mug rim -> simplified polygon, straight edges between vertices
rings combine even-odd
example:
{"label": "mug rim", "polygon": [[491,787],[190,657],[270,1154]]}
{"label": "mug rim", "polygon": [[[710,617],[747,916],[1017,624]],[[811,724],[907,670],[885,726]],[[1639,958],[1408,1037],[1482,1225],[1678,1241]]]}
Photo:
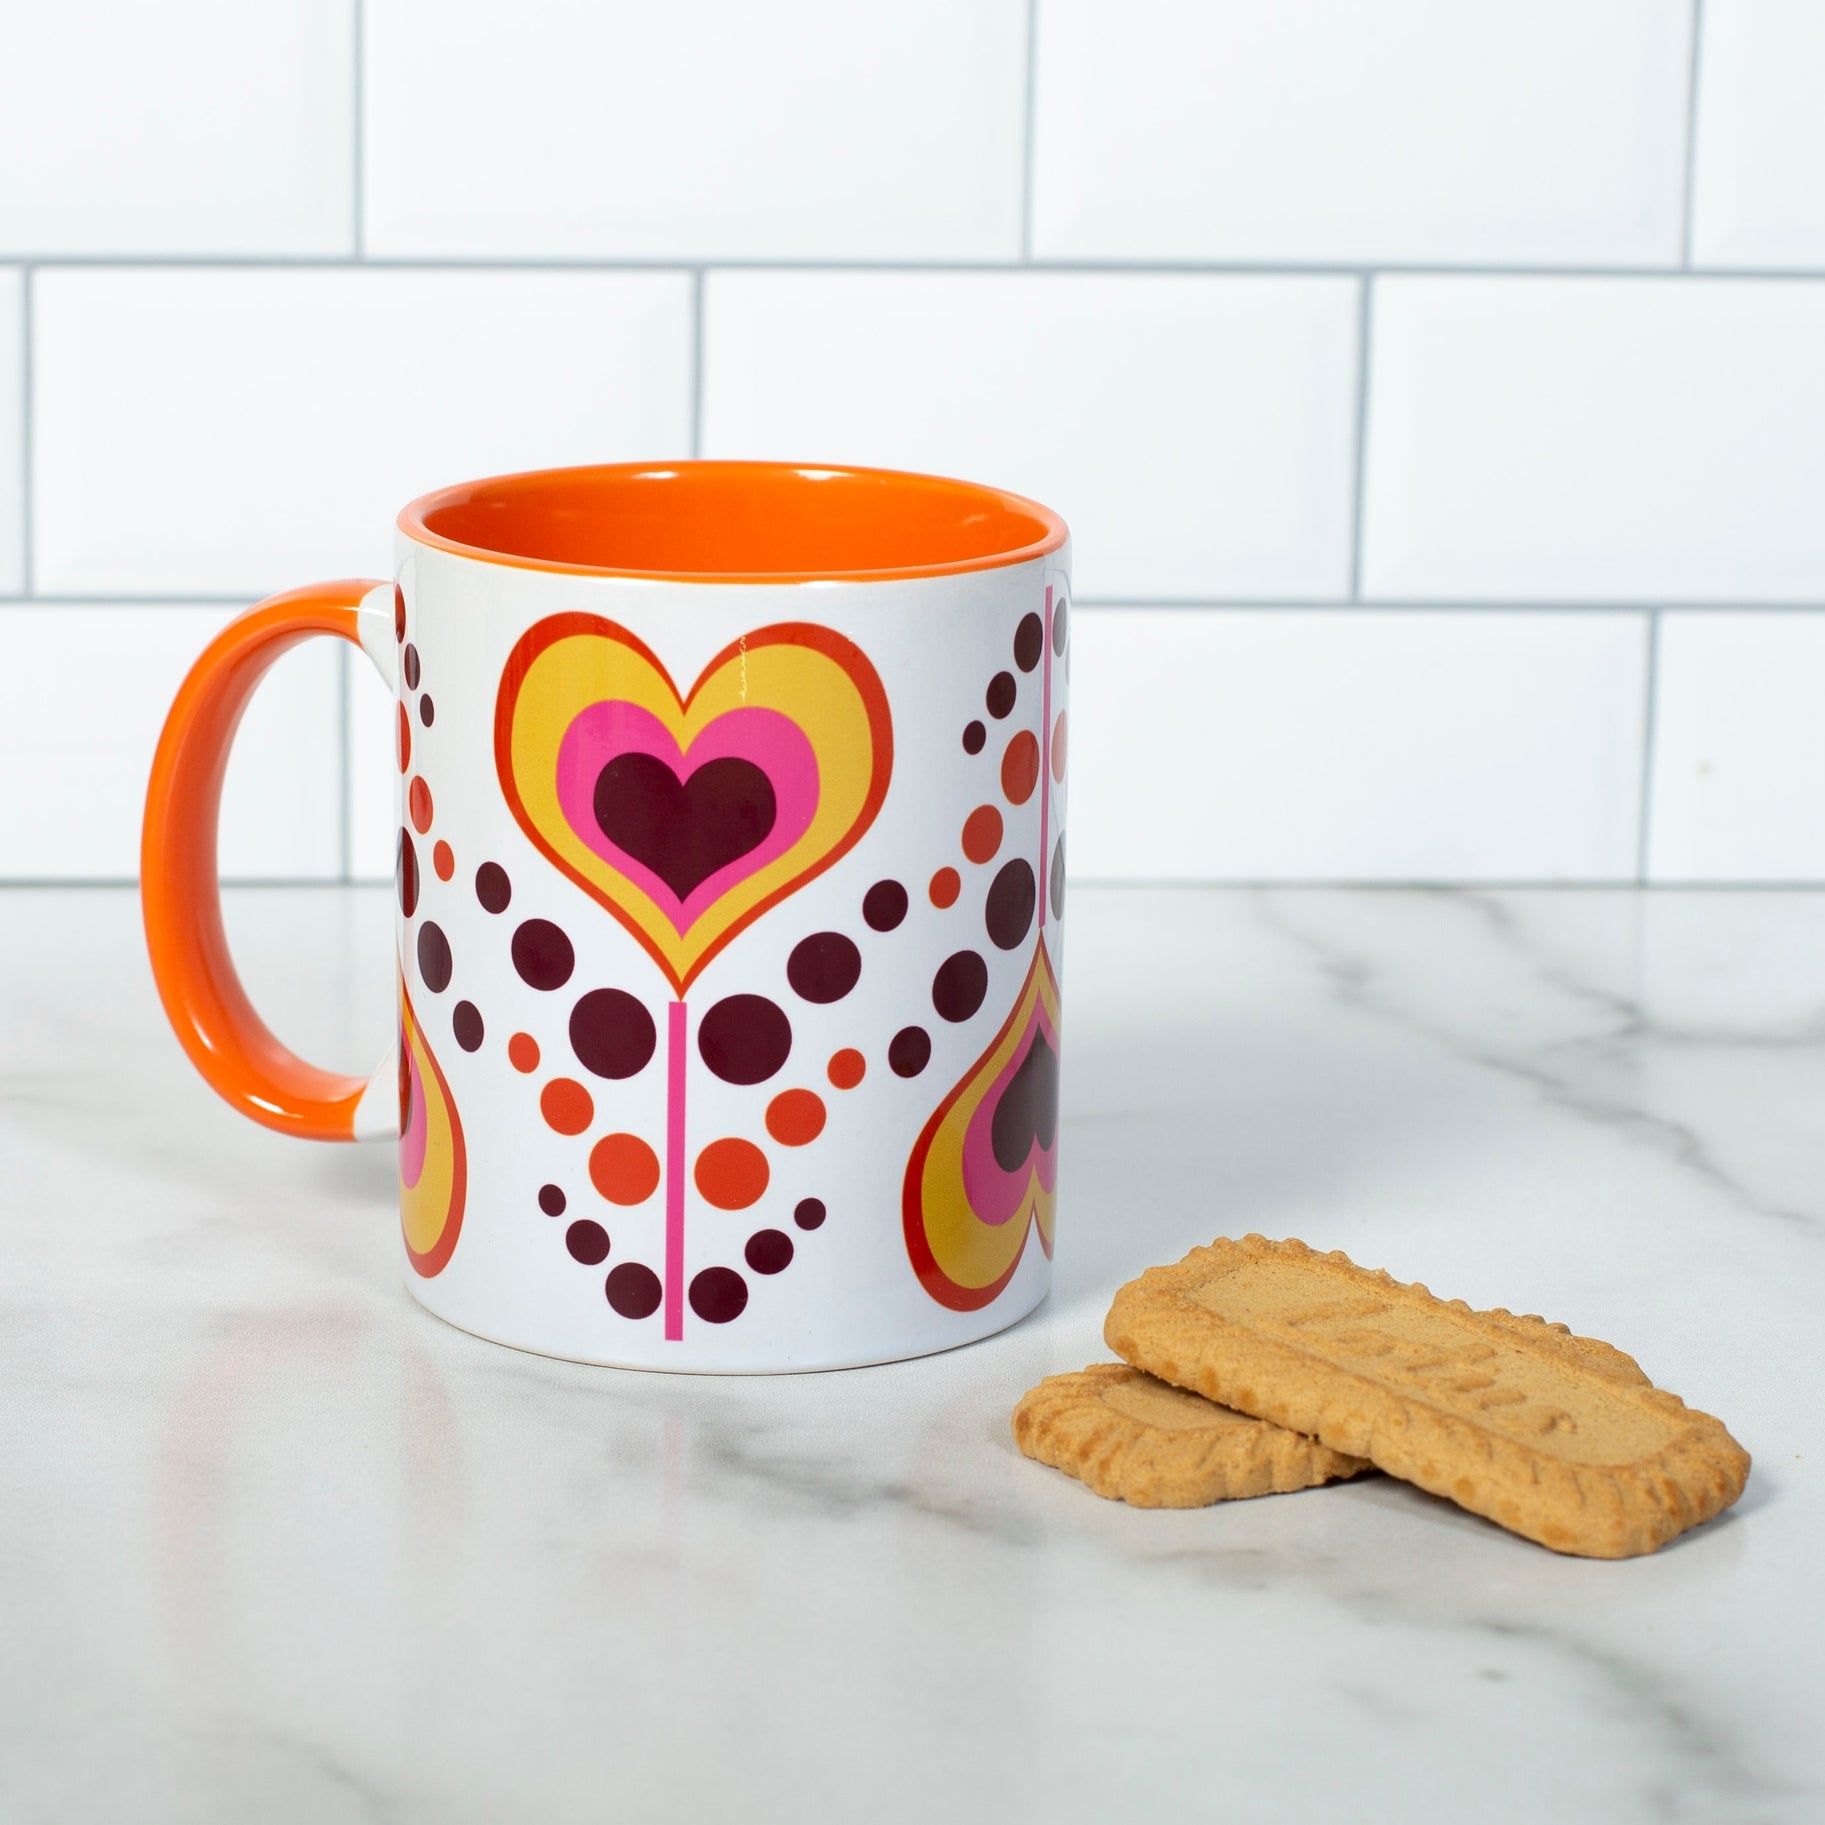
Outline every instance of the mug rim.
{"label": "mug rim", "polygon": [[[675,582],[769,584],[890,581],[947,576],[1007,567],[1045,557],[1064,546],[1069,532],[1058,513],[1027,497],[987,485],[927,473],[842,464],[682,459],[670,462],[581,465],[509,473],[444,487],[417,497],[398,513],[397,529],[418,544],[502,567],[581,576]],[[643,495],[642,509],[663,503],[660,515],[632,528],[603,523],[605,506],[641,484],[681,487],[695,498],[668,502],[656,492]],[[843,485],[842,513],[792,514],[792,506],[833,481]],[[605,557],[617,536],[638,547],[644,535],[649,561],[593,562],[560,548]],[[830,562],[809,561],[819,535],[829,541]],[[674,561],[694,543],[705,553],[699,561]],[[747,512],[728,511],[740,499]]]}

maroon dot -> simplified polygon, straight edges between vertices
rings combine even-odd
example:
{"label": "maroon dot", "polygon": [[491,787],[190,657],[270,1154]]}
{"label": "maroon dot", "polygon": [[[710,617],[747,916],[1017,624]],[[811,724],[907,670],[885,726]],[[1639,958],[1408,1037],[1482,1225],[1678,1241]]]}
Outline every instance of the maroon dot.
{"label": "maroon dot", "polygon": [[433,725],[435,718],[435,704],[428,693],[420,697],[418,707],[419,715],[422,725],[427,728]]}
{"label": "maroon dot", "polygon": [[824,1202],[816,1198],[807,1198],[798,1202],[794,1210],[794,1222],[802,1229],[808,1231],[817,1229],[824,1223],[827,1213]]}
{"label": "maroon dot", "polygon": [[792,950],[787,965],[788,982],[800,997],[815,1004],[834,1003],[850,993],[856,985],[861,971],[860,952],[852,940],[840,933],[826,931],[814,934],[800,941]]}
{"label": "maroon dot", "polygon": [[974,755],[980,753],[986,744],[986,727],[980,720],[971,720],[965,727],[962,737],[962,744],[967,754]]}
{"label": "maroon dot", "polygon": [[985,960],[975,951],[964,950],[953,954],[939,968],[934,978],[932,989],[933,1006],[943,1019],[955,1023],[967,1021],[978,1011],[986,994],[988,975]]}
{"label": "maroon dot", "polygon": [[905,918],[909,904],[909,896],[904,886],[896,880],[887,879],[877,882],[867,891],[862,904],[863,918],[870,928],[883,933],[896,929]]}
{"label": "maroon dot", "polygon": [[653,1270],[642,1264],[627,1262],[616,1266],[605,1279],[605,1294],[610,1307],[620,1316],[635,1320],[649,1317],[658,1307],[662,1298],[661,1283]]}
{"label": "maroon dot", "polygon": [[416,954],[420,975],[425,987],[433,993],[439,993],[449,985],[453,971],[452,951],[446,935],[437,923],[428,921],[419,928],[416,944]]}
{"label": "maroon dot", "polygon": [[552,922],[541,919],[530,919],[519,925],[513,935],[510,948],[515,970],[528,986],[541,991],[552,991],[563,986],[573,973],[575,961],[573,948],[566,934]]}
{"label": "maroon dot", "polygon": [[740,1316],[748,1301],[748,1289],[741,1275],[733,1269],[717,1266],[700,1271],[691,1281],[688,1296],[693,1312],[706,1323],[719,1324],[729,1322]]}
{"label": "maroon dot", "polygon": [[567,1206],[566,1193],[557,1185],[548,1183],[541,1187],[538,1194],[538,1202],[541,1209],[548,1216],[555,1217],[562,1214]]}
{"label": "maroon dot", "polygon": [[991,716],[999,720],[1008,716],[1016,701],[1018,686],[1011,672],[1002,671],[997,673],[990,682],[985,693],[986,706]]}
{"label": "maroon dot", "polygon": [[565,1237],[566,1247],[573,1258],[584,1265],[595,1266],[608,1257],[610,1250],[610,1239],[602,1225],[591,1219],[581,1219],[569,1225]]}
{"label": "maroon dot", "polygon": [[466,1051],[474,1052],[483,1044],[485,1030],[483,1018],[478,1008],[470,1001],[462,1000],[453,1008],[452,1021],[454,1034],[458,1044]]}
{"label": "maroon dot", "polygon": [[785,1064],[791,1048],[791,1026],[785,1012],[771,1000],[758,995],[740,994],[718,1001],[705,1013],[698,1030],[698,1048],[705,1064],[721,1081],[741,1085],[758,1084],[774,1076]]}
{"label": "maroon dot", "polygon": [[1067,635],[1067,611],[1065,598],[1061,595],[1057,601],[1054,611],[1052,637],[1053,648],[1055,655],[1062,656],[1065,650]]}
{"label": "maroon dot", "polygon": [[656,1045],[656,1027],[646,1007],[632,995],[614,988],[601,988],[585,994],[574,1007],[569,1022],[569,1035],[573,1051],[584,1068],[598,1076],[616,1080],[634,1077],[652,1058]]}
{"label": "maroon dot", "polygon": [[1066,878],[1064,838],[1061,834],[1055,846],[1049,876],[1051,907],[1054,917],[1063,918]]}
{"label": "maroon dot", "polygon": [[409,831],[401,826],[396,860],[396,882],[401,909],[405,917],[410,918],[415,913],[419,897],[420,875],[415,848]]}
{"label": "maroon dot", "polygon": [[1013,647],[1015,661],[1021,672],[1031,672],[1039,662],[1043,652],[1045,635],[1042,617],[1037,612],[1030,612],[1022,618],[1016,630]]}
{"label": "maroon dot", "polygon": [[931,1041],[926,1031],[918,1026],[908,1026],[895,1034],[888,1047],[888,1063],[895,1074],[903,1078],[911,1078],[920,1074],[929,1062],[931,1051]]}
{"label": "maroon dot", "polygon": [[997,873],[986,896],[984,919],[988,936],[999,949],[1012,950],[1023,941],[1032,924],[1037,902],[1037,884],[1032,866],[1022,857],[1006,863]]}
{"label": "maroon dot", "polygon": [[778,1229],[765,1229],[750,1236],[744,1251],[747,1264],[756,1274],[773,1275],[783,1271],[793,1260],[794,1246],[790,1237]]}
{"label": "maroon dot", "polygon": [[421,672],[420,656],[415,644],[409,643],[404,648],[403,661],[404,683],[409,690],[416,690],[420,682]]}
{"label": "maroon dot", "polygon": [[477,869],[475,880],[475,889],[478,900],[485,910],[492,914],[499,914],[505,910],[511,899],[511,882],[506,872],[498,863],[486,862]]}

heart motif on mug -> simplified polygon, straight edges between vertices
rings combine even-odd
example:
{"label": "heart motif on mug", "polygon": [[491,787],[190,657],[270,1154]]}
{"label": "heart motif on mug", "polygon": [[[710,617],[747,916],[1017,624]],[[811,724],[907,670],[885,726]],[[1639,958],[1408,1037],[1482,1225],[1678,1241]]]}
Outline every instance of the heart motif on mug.
{"label": "heart motif on mug", "polygon": [[715,656],[684,695],[655,655],[630,631],[600,616],[575,611],[546,618],[520,637],[504,667],[496,703],[495,758],[503,793],[530,841],[639,939],[679,994],[738,931],[845,854],[870,826],[885,795],[892,764],[891,718],[878,676],[858,647],[827,628],[790,622],[751,631]]}

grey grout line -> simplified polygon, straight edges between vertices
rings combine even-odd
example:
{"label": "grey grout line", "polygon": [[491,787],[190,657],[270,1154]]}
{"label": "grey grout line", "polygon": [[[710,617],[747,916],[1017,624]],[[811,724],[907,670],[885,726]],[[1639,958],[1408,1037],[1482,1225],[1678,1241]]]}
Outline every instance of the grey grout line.
{"label": "grey grout line", "polygon": [[703,379],[705,328],[705,272],[699,267],[693,274],[693,324],[691,416],[691,443],[690,454],[693,459],[701,458],[703,451],[704,391]]}
{"label": "grey grout line", "polygon": [[1693,210],[1695,188],[1701,48],[1704,19],[1704,0],[1692,0],[1691,35],[1688,64],[1682,197],[1680,266],[1689,271],[1692,266]]}
{"label": "grey grout line", "polygon": [[1638,884],[1647,885],[1649,874],[1654,771],[1657,730],[1657,710],[1661,612],[1656,608],[1648,616],[1645,676],[1642,766],[1637,847],[1636,877]]}
{"label": "grey grout line", "polygon": [[1217,611],[1311,612],[1476,614],[1483,613],[1585,616],[1646,613],[1817,614],[1825,610],[1825,600],[1758,602],[1741,597],[1676,603],[1638,598],[1558,600],[1458,597],[1436,599],[1315,597],[1279,598],[1258,596],[1120,597],[1077,594],[1072,607],[1089,610],[1123,610],[1160,609],[1174,612]]}
{"label": "grey grout line", "polygon": [[1394,277],[1508,280],[1603,280],[1825,283],[1825,267],[1684,266],[1676,263],[1607,266],[1601,265],[1216,259],[924,260],[801,258],[687,260],[633,257],[568,258],[503,256],[351,258],[337,255],[309,256],[221,255],[125,256],[22,252],[6,255],[8,263],[44,267],[114,270],[493,271],[674,273],[697,270],[985,275],[1090,275],[1343,278]]}
{"label": "grey grout line", "polygon": [[1360,601],[1366,488],[1366,436],[1370,378],[1373,278],[1366,276],[1359,282],[1357,335],[1358,373],[1356,378],[1355,419],[1353,437],[1353,500],[1349,594],[1352,602]]}
{"label": "grey grout line", "polygon": [[358,261],[365,255],[365,59],[364,0],[353,0],[352,11],[352,183],[353,187],[352,232],[354,254]]}
{"label": "grey grout line", "polygon": [[20,534],[22,594],[29,596],[33,589],[35,577],[34,527],[35,405],[35,317],[34,312],[35,268],[28,264],[21,269],[20,338]]}
{"label": "grey grout line", "polygon": [[339,860],[341,881],[346,884],[353,880],[352,781],[351,741],[352,734],[351,669],[354,654],[346,649],[339,656],[337,720],[339,729],[339,755],[338,764],[340,811],[340,831]]}
{"label": "grey grout line", "polygon": [[1025,78],[1021,215],[1021,258],[1023,263],[1031,263],[1033,256],[1033,213],[1036,121],[1036,46],[1038,22],[1038,0],[1028,0],[1026,21]]}
{"label": "grey grout line", "polygon": [[203,594],[143,594],[130,591],[96,594],[51,592],[45,593],[0,594],[0,607],[102,607],[155,609],[164,608],[247,608],[274,592],[269,589],[251,589],[245,592],[227,595]]}

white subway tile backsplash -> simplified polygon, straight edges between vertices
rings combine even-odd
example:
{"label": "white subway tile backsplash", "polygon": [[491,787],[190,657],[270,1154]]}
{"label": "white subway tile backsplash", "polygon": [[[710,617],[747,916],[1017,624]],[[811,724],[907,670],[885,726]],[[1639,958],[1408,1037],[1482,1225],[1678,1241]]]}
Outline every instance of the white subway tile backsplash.
{"label": "white subway tile backsplash", "polygon": [[952,473],[1025,492],[1060,511],[1073,526],[1075,583],[1082,596],[1299,596],[1343,593],[1349,570],[1357,290],[1350,279],[1132,275],[716,272],[706,280],[704,454],[861,463]]}
{"label": "white subway tile backsplash", "polygon": [[119,0],[55,0],[54,4],[7,6],[0,50],[0,254],[349,255],[353,250],[353,0],[159,0],[159,4],[122,5]]}
{"label": "white subway tile backsplash", "polygon": [[1659,642],[1648,861],[1650,879],[1667,882],[1825,881],[1825,637],[1825,613],[1683,612],[1662,615]]}
{"label": "white subway tile backsplash", "polygon": [[1038,0],[1033,251],[1042,259],[1671,264],[1679,257],[1689,56],[1690,9],[1659,0],[1373,0],[1123,0]]}
{"label": "white subway tile backsplash", "polygon": [[349,723],[347,733],[347,816],[350,874],[357,880],[382,880],[393,874],[400,826],[397,806],[400,776],[397,765],[395,700],[365,656],[351,651],[346,659],[349,671]]}
{"label": "white subway tile backsplash", "polygon": [[1025,0],[922,0],[918,6],[855,5],[852,0],[672,0],[660,7],[634,0],[522,0],[507,14],[486,0],[366,0],[366,214],[371,251],[407,256],[1006,260],[1020,254],[1026,31]]}
{"label": "white subway tile backsplash", "polygon": [[[130,878],[137,874],[145,791],[159,731],[179,684],[195,657],[231,616],[224,610],[199,606],[0,606],[0,778],[0,880]],[[224,793],[219,856],[224,878],[335,878],[341,871],[338,642],[319,639],[284,656],[262,682],[236,737]]]}
{"label": "white subway tile backsplash", "polygon": [[1740,267],[1825,267],[1825,8],[1816,0],[1705,0],[1696,118],[1692,250],[1696,263]]}
{"label": "white subway tile backsplash", "polygon": [[1825,599],[1825,282],[1671,279],[1391,277],[1374,283],[1362,566],[1364,593],[1381,598],[1774,602]]}
{"label": "white subway tile backsplash", "polygon": [[20,270],[0,268],[0,595],[21,591],[24,580],[23,517],[24,371],[23,351],[24,281]]}
{"label": "white subway tile backsplash", "polygon": [[690,278],[670,273],[80,269],[41,270],[36,283],[34,542],[37,587],[45,593],[254,594],[330,576],[391,573],[392,517],[410,497],[440,484],[504,470],[580,462],[684,455],[690,444],[692,311]]}
{"label": "white subway tile backsplash", "polygon": [[1073,875],[1104,880],[1630,880],[1636,873],[1647,638],[1646,616],[1628,613],[1107,609],[1077,611],[1072,624],[1070,857]]}

